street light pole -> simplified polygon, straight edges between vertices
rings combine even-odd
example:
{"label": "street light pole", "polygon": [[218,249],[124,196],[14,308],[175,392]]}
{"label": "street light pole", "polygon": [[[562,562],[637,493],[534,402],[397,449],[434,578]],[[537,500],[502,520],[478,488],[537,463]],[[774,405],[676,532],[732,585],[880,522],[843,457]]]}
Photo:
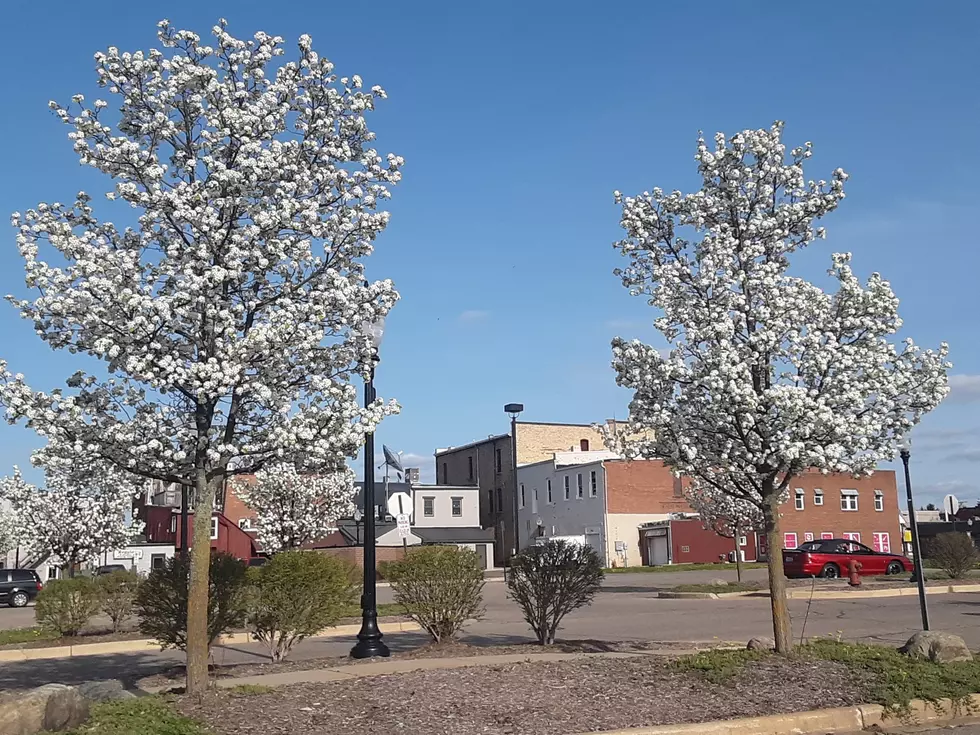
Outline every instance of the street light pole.
{"label": "street light pole", "polygon": [[513,515],[513,531],[514,547],[511,552],[515,554],[520,551],[519,532],[519,514],[518,495],[519,491],[517,465],[517,419],[519,415],[524,409],[523,404],[513,403],[509,403],[504,406],[504,411],[510,415],[511,419],[511,433],[512,455],[513,477],[513,503],[512,507]]}
{"label": "street light pole", "polygon": [[[384,642],[377,621],[376,570],[376,520],[374,464],[374,432],[365,434],[363,493],[364,517],[363,556],[363,590],[361,598],[362,625],[357,637],[358,642],[350,652],[351,658],[360,659],[390,656],[390,651]],[[374,371],[379,360],[378,349],[383,331],[383,324],[379,322],[365,327],[374,347],[374,357],[365,379],[364,392],[365,407],[371,406],[376,399],[374,384]]]}
{"label": "street light pole", "polygon": [[904,466],[905,482],[906,486],[909,521],[912,539],[915,570],[915,577],[917,584],[923,630],[930,631],[930,624],[925,591],[920,542],[917,524],[909,469],[910,453],[910,447],[906,445],[900,449],[900,456]]}

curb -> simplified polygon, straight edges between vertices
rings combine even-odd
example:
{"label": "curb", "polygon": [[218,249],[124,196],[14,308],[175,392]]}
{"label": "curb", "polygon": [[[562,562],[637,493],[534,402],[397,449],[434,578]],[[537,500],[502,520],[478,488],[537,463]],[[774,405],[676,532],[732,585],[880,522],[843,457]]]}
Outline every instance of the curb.
{"label": "curb", "polygon": [[[855,705],[857,706],[721,721],[645,727],[586,733],[580,735],[787,735],[825,735],[835,733],[852,733],[897,722],[899,718],[887,715],[881,705]],[[953,723],[975,717],[970,709],[980,708],[980,693],[969,696],[970,702],[965,708],[946,698],[934,704],[920,700],[912,700],[909,705],[909,719],[912,725]]]}
{"label": "curb", "polygon": [[[787,599],[810,599],[819,600],[885,598],[917,596],[919,591],[914,587],[901,587],[903,588],[819,590],[811,591],[805,588],[795,588],[787,589]],[[662,591],[657,593],[657,597],[663,599],[716,599],[739,598],[770,598],[769,592],[760,590],[727,593],[693,592],[678,592]],[[925,587],[926,595],[932,595],[980,592],[980,584],[956,584],[952,585]]]}
{"label": "curb", "polygon": [[[143,651],[157,652],[161,650],[158,642],[151,639],[132,640],[64,646],[0,650],[0,662],[13,662],[138,652]],[[360,624],[347,624],[328,629],[311,638],[321,639],[326,638],[354,637],[360,629]],[[385,634],[417,631],[421,629],[419,625],[413,622],[379,622],[379,629]],[[215,645],[232,644],[240,644],[252,642],[247,632],[236,632],[221,637]]]}
{"label": "curb", "polygon": [[725,592],[712,593],[710,592],[682,592],[660,591],[656,596],[661,599],[721,599],[736,598],[754,596],[759,596],[759,592],[753,591]]}

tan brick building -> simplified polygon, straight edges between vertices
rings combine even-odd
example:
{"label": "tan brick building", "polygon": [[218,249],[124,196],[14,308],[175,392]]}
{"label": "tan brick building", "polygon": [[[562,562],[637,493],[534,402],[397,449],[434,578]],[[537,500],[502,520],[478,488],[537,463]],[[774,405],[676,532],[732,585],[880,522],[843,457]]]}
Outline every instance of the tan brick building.
{"label": "tan brick building", "polygon": [[[460,446],[436,449],[435,456],[436,483],[440,485],[477,485],[480,489],[480,520],[482,528],[493,528],[495,532],[495,564],[501,564],[520,543],[515,536],[515,476],[510,432]],[[556,452],[597,450],[604,448],[602,436],[591,424],[546,423],[518,421],[516,425],[518,466],[552,458]]]}

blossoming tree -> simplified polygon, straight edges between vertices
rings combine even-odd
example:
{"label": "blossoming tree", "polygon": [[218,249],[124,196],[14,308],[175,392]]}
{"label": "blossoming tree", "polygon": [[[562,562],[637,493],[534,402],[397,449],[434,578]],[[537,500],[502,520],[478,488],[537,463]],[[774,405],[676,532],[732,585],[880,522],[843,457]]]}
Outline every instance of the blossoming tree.
{"label": "blossoming tree", "polygon": [[337,519],[354,513],[354,474],[347,466],[338,471],[318,473],[299,473],[293,463],[280,463],[257,471],[254,483],[240,481],[237,490],[240,499],[256,513],[258,520],[258,539],[265,551],[273,552],[294,549],[336,530]]}
{"label": "blossoming tree", "polygon": [[42,489],[25,482],[16,467],[13,476],[0,479],[1,493],[10,501],[16,526],[16,536],[31,552],[48,554],[72,576],[79,565],[96,559],[104,553],[127,546],[142,529],[141,522],[130,519],[134,497],[138,490],[132,476],[106,467],[97,471],[73,472],[57,470],[46,471],[46,487]]}
{"label": "blossoming tree", "polygon": [[[401,157],[377,153],[365,117],[386,94],[379,86],[366,91],[359,76],[337,77],[332,64],[313,50],[309,36],[299,37],[297,59],[280,64],[284,39],[259,32],[247,41],[230,35],[223,20],[213,29],[213,46],[163,20],[159,25],[160,49],[128,54],[112,47],[94,57],[99,81],[114,103],[75,96],[70,106],[50,105],[67,126],[79,159],[114,181],[105,206],[123,219],[136,212],[129,227],[97,219],[91,197],[80,192],[73,205],[45,204],[13,217],[29,287],[39,290],[33,300],[12,300],[50,347],[86,354],[105,362],[105,375],[73,374],[65,391],[37,392],[0,364],[0,398],[10,422],[23,421],[48,441],[35,460],[46,464],[51,457],[96,459],[142,476],[193,486],[198,517],[211,516],[215,489],[230,475],[255,472],[267,464],[290,461],[300,450],[312,467],[338,467],[357,452],[365,434],[398,406],[377,401],[367,408],[359,407],[352,374],[367,367],[373,349],[365,325],[385,316],[398,298],[391,281],[366,282],[363,261],[390,217],[378,207],[400,177]],[[195,523],[187,627],[187,686],[199,695],[207,683],[208,523]]]}
{"label": "blossoming tree", "polygon": [[722,537],[732,539],[735,555],[737,581],[742,582],[742,565],[740,537],[757,530],[763,530],[762,515],[759,505],[730,494],[722,494],[715,492],[713,488],[705,483],[693,482],[685,494],[693,510],[697,511],[705,528]]}
{"label": "blossoming tree", "polygon": [[699,138],[696,157],[703,187],[691,195],[657,189],[632,198],[616,193],[627,237],[615,245],[631,262],[617,273],[632,294],[642,296],[663,313],[654,323],[674,348],[667,357],[640,341],[612,341],[617,383],[633,391],[630,407],[630,430],[608,438],[630,457],[661,458],[691,478],[693,496],[703,496],[705,504],[749,503],[758,509],[769,544],[769,576],[776,647],[782,653],[792,647],[782,562],[779,505],[792,478],[805,469],[860,474],[893,457],[900,439],[947,394],[947,346],[923,351],[910,340],[888,341],[901,327],[897,300],[888,282],[875,272],[863,285],[852,271],[850,254],[834,254],[829,275],[836,288],[828,292],[788,272],[791,256],[824,234],[813,223],[835,209],[844,198],[845,172],[837,168],[829,181],[806,181],[803,168],[812,151],[809,143],[786,153],[781,122],[766,130],[745,130],[730,138],[717,134],[713,150]]}

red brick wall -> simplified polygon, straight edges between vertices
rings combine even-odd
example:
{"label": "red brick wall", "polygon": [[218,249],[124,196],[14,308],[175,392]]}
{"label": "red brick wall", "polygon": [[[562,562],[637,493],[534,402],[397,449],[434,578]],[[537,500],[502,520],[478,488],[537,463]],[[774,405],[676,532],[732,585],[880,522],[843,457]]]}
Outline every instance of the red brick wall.
{"label": "red brick wall", "polygon": [[604,462],[608,512],[612,514],[620,513],[629,514],[663,514],[675,512],[692,512],[681,491],[681,481],[674,478],[669,469],[659,460],[640,460],[634,461],[610,460]]}
{"label": "red brick wall", "polygon": [[239,525],[240,520],[244,518],[250,518],[253,522],[257,519],[255,512],[241,501],[235,491],[237,487],[243,484],[250,484],[255,482],[255,475],[242,475],[228,479],[226,486],[224,496],[224,515],[234,524]]}
{"label": "red brick wall", "polygon": [[[210,545],[213,550],[229,553],[240,559],[245,560],[256,556],[256,548],[254,540],[250,535],[233,524],[223,515],[215,514],[219,521],[218,538],[211,540]],[[195,514],[188,514],[188,534],[193,542],[193,533]],[[178,520],[175,542],[177,548],[181,548],[181,528]]]}
{"label": "red brick wall", "polygon": [[[785,538],[785,533],[797,533],[797,544],[805,542],[807,532],[819,539],[822,533],[829,533],[840,539],[844,533],[859,533],[861,542],[874,549],[874,533],[888,533],[891,552],[902,553],[902,539],[899,518],[899,503],[895,472],[890,470],[878,470],[872,476],[855,479],[847,475],[823,475],[817,472],[808,472],[794,479],[789,486],[789,499],[781,507],[781,529]],[[858,511],[841,511],[841,489],[858,490]],[[804,510],[795,510],[795,488],[804,489]],[[883,492],[883,510],[875,511],[875,489]],[[824,504],[820,506],[814,505],[814,490],[823,489]]]}
{"label": "red brick wall", "polygon": [[[364,550],[363,546],[349,546],[345,547],[319,548],[315,550],[319,553],[328,554],[345,560],[359,568],[363,568],[364,560]],[[388,561],[396,561],[401,560],[404,556],[404,551],[402,547],[376,547],[376,560],[377,564]]]}
{"label": "red brick wall", "polygon": [[[735,540],[721,536],[710,530],[706,530],[699,520],[675,520],[670,522],[670,530],[672,563],[711,563],[720,561],[720,556],[726,556],[735,549]],[[746,545],[741,547],[746,561],[756,560],[755,536],[751,533],[745,533]]]}

